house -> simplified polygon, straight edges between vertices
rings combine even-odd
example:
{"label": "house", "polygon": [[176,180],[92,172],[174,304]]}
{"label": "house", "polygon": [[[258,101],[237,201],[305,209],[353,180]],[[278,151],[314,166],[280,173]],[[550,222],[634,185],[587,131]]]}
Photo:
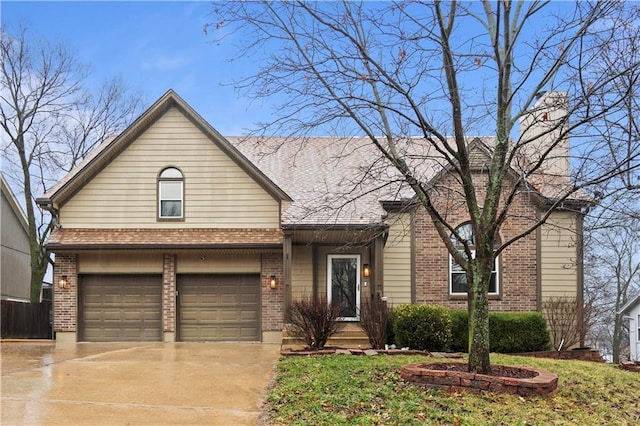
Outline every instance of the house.
{"label": "house", "polygon": [[629,323],[629,343],[630,361],[640,362],[640,295],[639,295],[628,302],[617,314],[623,316],[623,319],[627,319]]}
{"label": "house", "polygon": [[0,220],[1,236],[1,251],[0,280],[1,300],[7,300],[25,302],[30,302],[30,285],[31,281],[30,250],[28,224],[26,216],[3,175],[0,174],[1,202]]}
{"label": "house", "polygon": [[[465,281],[432,226],[426,212],[415,203],[408,188],[397,180],[397,172],[379,158],[363,138],[224,138],[173,91],[168,91],[122,133],[101,146],[36,202],[52,214],[57,224],[45,247],[55,254],[54,322],[58,341],[243,341],[282,342],[284,307],[299,297],[324,295],[342,307],[342,321],[357,324],[360,302],[378,293],[393,304],[432,303],[466,309]],[[496,262],[490,302],[494,311],[540,311],[543,298],[553,296],[581,297],[582,286],[580,253],[583,200],[569,200],[550,216],[548,223],[502,252]],[[533,184],[513,201],[513,212],[500,237],[508,239],[527,228],[548,202],[547,194],[568,181],[568,160],[560,158],[551,173],[532,176]],[[416,140],[405,140],[418,175],[442,193],[437,202],[450,204],[449,217],[467,231],[464,207],[451,187],[452,174],[438,164],[437,154]],[[485,138],[474,138],[472,144],[477,173],[482,173],[490,154]],[[529,120],[524,131],[535,131],[536,120]]]}

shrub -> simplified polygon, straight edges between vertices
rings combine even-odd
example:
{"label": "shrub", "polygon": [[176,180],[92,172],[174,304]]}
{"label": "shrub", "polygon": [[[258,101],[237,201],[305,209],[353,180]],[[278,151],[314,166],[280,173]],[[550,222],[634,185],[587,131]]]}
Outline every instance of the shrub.
{"label": "shrub", "polygon": [[532,312],[528,313],[494,313],[489,315],[490,339],[490,345],[491,351],[502,353],[529,352],[546,350],[550,349],[550,337],[546,322],[542,314],[538,312]]}
{"label": "shrub", "polygon": [[285,312],[285,322],[288,323],[288,331],[292,336],[305,342],[308,348],[313,349],[320,349],[325,346],[329,338],[339,330],[341,325],[338,321],[340,310],[337,305],[329,304],[325,296],[315,299],[308,297],[290,303]]}
{"label": "shrub", "polygon": [[415,305],[403,305],[393,309],[393,330],[396,342],[399,346],[422,350],[447,350],[451,336],[451,320],[450,311],[446,308],[441,306],[427,305]]}
{"label": "shrub", "polygon": [[[550,338],[546,323],[542,314],[538,312],[529,313],[489,313],[490,348],[491,352],[508,353],[541,351],[550,349]],[[457,351],[468,352],[468,311],[451,311],[452,321],[452,339],[451,349]]]}
{"label": "shrub", "polygon": [[580,344],[581,330],[587,327],[586,323],[581,326],[580,321],[584,321],[589,315],[589,309],[591,305],[583,306],[576,298],[556,297],[552,297],[545,299],[542,303],[542,307],[548,323],[554,349],[558,350]]}
{"label": "shrub", "polygon": [[360,313],[360,325],[367,335],[372,348],[377,349],[383,348],[388,341],[392,325],[391,320],[391,310],[385,301],[382,300],[378,294],[370,300],[366,300],[362,303]]}
{"label": "shrub", "polygon": [[468,312],[461,310],[451,310],[450,313],[452,320],[452,335],[450,349],[457,352],[467,352],[469,347],[468,328]]}

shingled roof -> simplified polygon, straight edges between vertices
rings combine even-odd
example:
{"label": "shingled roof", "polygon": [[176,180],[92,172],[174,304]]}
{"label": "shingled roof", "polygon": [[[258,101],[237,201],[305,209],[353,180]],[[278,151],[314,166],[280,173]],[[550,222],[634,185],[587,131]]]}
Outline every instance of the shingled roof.
{"label": "shingled roof", "polygon": [[[324,137],[302,138],[254,137],[228,137],[227,140],[291,197],[292,202],[283,204],[282,221],[283,226],[329,224],[349,224],[356,225],[382,223],[386,214],[382,202],[409,202],[415,195],[394,166],[365,138],[334,138]],[[405,151],[405,158],[416,178],[427,185],[437,180],[439,175],[449,169],[449,165],[430,143],[418,138],[409,138],[400,144]],[[553,176],[535,172],[530,178],[528,190],[541,199],[556,199],[574,186],[568,176]],[[494,139],[490,137],[469,137],[470,149],[478,159],[478,164],[488,164]],[[568,201],[584,202],[589,199],[585,194],[579,193]],[[513,169],[514,176],[518,173]]]}
{"label": "shingled roof", "polygon": [[[61,205],[121,152],[170,107],[176,107],[195,125],[275,198],[280,200],[282,207],[281,221],[283,227],[344,226],[359,227],[384,224],[386,214],[382,202],[409,202],[415,195],[396,169],[367,138],[352,137],[348,138],[322,137],[303,138],[259,137],[223,137],[171,89],[120,135],[102,144],[77,167],[41,198],[37,202],[46,209]],[[396,141],[415,178],[428,186],[450,167],[435,147],[422,138],[406,138]],[[556,198],[573,185],[568,176],[549,176],[538,173],[529,178],[529,190],[542,200]],[[467,140],[483,168],[491,154],[494,139],[490,137],[474,137]],[[573,200],[584,202],[587,198],[579,194]],[[517,177],[521,165],[511,171]]]}

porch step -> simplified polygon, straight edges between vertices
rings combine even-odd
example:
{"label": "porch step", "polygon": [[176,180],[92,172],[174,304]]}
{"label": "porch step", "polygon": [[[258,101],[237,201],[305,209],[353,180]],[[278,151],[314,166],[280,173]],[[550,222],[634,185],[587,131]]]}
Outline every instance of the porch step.
{"label": "porch step", "polygon": [[[359,325],[352,323],[344,323],[341,330],[330,338],[325,346],[330,347],[335,347],[349,349],[366,349],[370,347],[369,341],[366,334]],[[283,329],[282,350],[291,349],[304,349],[306,345],[302,341],[290,336],[289,331]]]}

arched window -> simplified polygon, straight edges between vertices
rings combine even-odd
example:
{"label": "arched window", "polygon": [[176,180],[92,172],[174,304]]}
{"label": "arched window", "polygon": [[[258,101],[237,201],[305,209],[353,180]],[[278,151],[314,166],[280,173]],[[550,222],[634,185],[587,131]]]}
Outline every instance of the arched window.
{"label": "arched window", "polygon": [[158,178],[158,214],[160,219],[179,219],[183,218],[184,212],[184,180],[182,172],[178,169],[174,167],[169,167],[162,170]]}
{"label": "arched window", "polygon": [[[467,295],[468,288],[466,275],[464,269],[456,262],[451,254],[449,255],[450,273],[450,295]],[[472,256],[475,256],[475,238],[472,225],[469,221],[456,227],[456,231],[460,238],[459,240],[453,233],[451,237],[452,242],[456,245],[463,256],[465,256],[464,247],[464,241],[469,245]],[[494,262],[489,289],[489,295],[495,295],[499,294],[499,261],[497,257]]]}

